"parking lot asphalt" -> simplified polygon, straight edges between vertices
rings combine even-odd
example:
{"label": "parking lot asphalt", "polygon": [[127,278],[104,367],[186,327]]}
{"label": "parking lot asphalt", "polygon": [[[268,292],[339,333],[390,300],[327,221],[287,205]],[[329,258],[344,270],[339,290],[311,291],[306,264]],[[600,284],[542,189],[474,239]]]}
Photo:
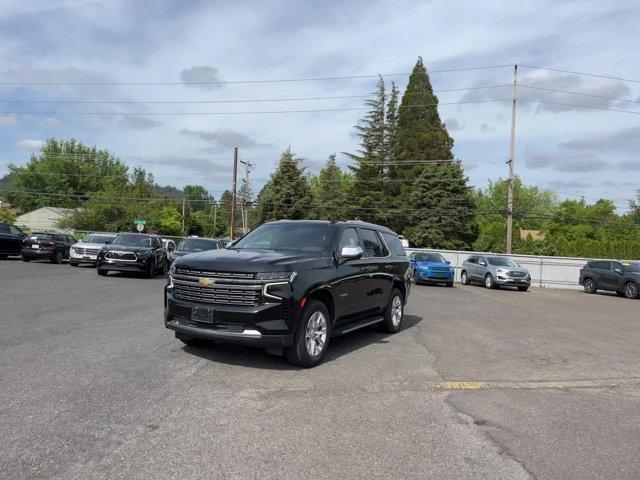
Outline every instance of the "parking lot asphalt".
{"label": "parking lot asphalt", "polygon": [[183,346],[162,324],[162,276],[151,280],[123,275],[97,276],[95,269],[10,260],[0,263],[0,478],[124,478],[282,478],[587,479],[640,479],[640,302],[609,295],[588,295],[573,291],[533,289],[527,293],[457,285],[453,288],[414,286],[406,311],[405,328],[393,337],[368,328],[331,341],[326,361],[314,369],[298,369],[258,349],[221,344],[195,349]]}

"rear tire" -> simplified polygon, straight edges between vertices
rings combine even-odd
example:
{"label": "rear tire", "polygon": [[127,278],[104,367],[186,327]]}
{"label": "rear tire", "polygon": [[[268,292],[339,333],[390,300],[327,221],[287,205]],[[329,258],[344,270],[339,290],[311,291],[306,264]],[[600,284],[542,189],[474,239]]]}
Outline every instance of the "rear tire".
{"label": "rear tire", "polygon": [[624,285],[624,294],[625,298],[631,299],[635,299],[638,298],[638,286],[633,282],[631,281]]}
{"label": "rear tire", "polygon": [[0,260],[4,260],[8,258],[8,255],[3,254],[1,255],[0,256]]}
{"label": "rear tire", "polygon": [[381,325],[383,330],[388,333],[396,333],[401,329],[404,317],[404,310],[403,297],[401,293],[398,289],[393,289],[391,293],[390,299],[384,313],[384,320]]}
{"label": "rear tire", "polygon": [[597,290],[595,283],[592,279],[588,278],[584,280],[584,289],[585,293],[590,294],[594,294],[598,291]]}
{"label": "rear tire", "polygon": [[485,274],[484,283],[486,288],[491,289],[497,288],[496,287],[496,285],[492,275],[490,273],[486,275]]}
{"label": "rear tire", "polygon": [[97,271],[98,275],[103,276],[107,276],[108,274],[108,270],[104,269],[97,269]]}
{"label": "rear tire", "polygon": [[30,258],[28,258],[22,257],[22,261],[25,262],[30,262]]}
{"label": "rear tire", "polygon": [[463,270],[461,273],[461,283],[464,285],[469,285],[470,283],[467,272]]}
{"label": "rear tire", "polygon": [[301,323],[294,337],[293,345],[285,349],[285,357],[288,362],[306,368],[314,366],[320,363],[328,345],[329,339],[329,333],[330,317],[329,312],[325,304],[318,300],[313,299],[308,301],[306,308],[304,310]]}

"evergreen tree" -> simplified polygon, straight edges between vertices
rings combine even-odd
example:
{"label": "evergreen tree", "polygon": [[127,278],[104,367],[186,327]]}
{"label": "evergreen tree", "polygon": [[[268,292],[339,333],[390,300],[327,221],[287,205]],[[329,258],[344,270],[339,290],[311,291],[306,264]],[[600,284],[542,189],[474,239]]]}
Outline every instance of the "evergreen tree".
{"label": "evergreen tree", "polygon": [[317,219],[340,220],[346,220],[348,216],[346,209],[348,196],[343,179],[343,173],[340,168],[336,163],[336,157],[333,153],[328,159],[325,165],[319,173],[313,180],[312,190],[314,201],[313,217]]}
{"label": "evergreen tree", "polygon": [[312,202],[311,189],[300,160],[288,149],[281,156],[278,168],[271,175],[270,179],[260,192],[257,198],[256,215],[258,223],[262,223],[266,221],[282,219],[302,219],[307,218]]}
{"label": "evergreen tree", "polygon": [[409,216],[410,226],[405,229],[405,233],[413,245],[420,247],[425,247],[449,249],[468,249],[474,239],[474,204],[470,189],[467,185],[467,179],[459,162],[453,162],[441,165],[430,165],[423,168],[421,174],[415,182],[411,196],[412,212]]}
{"label": "evergreen tree", "polygon": [[348,157],[355,161],[355,165],[348,167],[354,172],[354,191],[357,195],[352,195],[353,203],[350,215],[365,221],[379,222],[381,210],[384,206],[383,177],[385,169],[386,126],[385,122],[386,92],[384,81],[380,76],[375,96],[365,102],[365,106],[370,107],[368,111],[355,128],[356,134],[360,139],[360,149],[355,153],[345,153]]}

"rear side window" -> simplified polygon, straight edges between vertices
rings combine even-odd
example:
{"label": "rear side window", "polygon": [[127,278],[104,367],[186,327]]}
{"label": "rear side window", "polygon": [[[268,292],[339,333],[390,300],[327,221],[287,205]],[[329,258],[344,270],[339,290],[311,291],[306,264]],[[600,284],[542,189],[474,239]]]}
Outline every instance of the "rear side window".
{"label": "rear side window", "polygon": [[22,231],[17,228],[11,225],[9,225],[9,230],[11,234],[18,235],[22,235]]}
{"label": "rear side window", "polygon": [[406,256],[406,253],[398,236],[391,234],[382,232],[381,234],[385,242],[393,254],[397,256]]}
{"label": "rear side window", "polygon": [[374,230],[366,229],[360,229],[361,233],[363,242],[364,250],[364,257],[383,257],[383,249],[380,242],[379,238]]}
{"label": "rear side window", "polygon": [[56,241],[67,243],[67,239],[65,235],[55,235],[54,238],[55,242]]}
{"label": "rear side window", "polygon": [[9,233],[9,226],[5,224],[0,224],[0,233]]}
{"label": "rear side window", "polygon": [[610,268],[611,262],[605,261],[595,261],[590,263],[590,268],[605,270],[609,270]]}
{"label": "rear side window", "polygon": [[474,256],[470,257],[467,260],[468,263],[476,264],[478,260],[478,257],[472,257]]}

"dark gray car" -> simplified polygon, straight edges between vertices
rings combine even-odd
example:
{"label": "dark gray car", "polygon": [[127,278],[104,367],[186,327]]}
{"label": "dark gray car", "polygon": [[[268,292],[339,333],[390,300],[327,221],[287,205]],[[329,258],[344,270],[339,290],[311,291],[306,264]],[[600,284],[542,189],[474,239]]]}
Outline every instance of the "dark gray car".
{"label": "dark gray car", "polygon": [[488,288],[496,288],[500,286],[512,286],[517,287],[519,291],[526,291],[529,287],[531,283],[531,277],[527,269],[519,265],[509,257],[494,255],[471,255],[463,264],[461,268],[461,282],[465,285],[475,282],[482,283]]}

